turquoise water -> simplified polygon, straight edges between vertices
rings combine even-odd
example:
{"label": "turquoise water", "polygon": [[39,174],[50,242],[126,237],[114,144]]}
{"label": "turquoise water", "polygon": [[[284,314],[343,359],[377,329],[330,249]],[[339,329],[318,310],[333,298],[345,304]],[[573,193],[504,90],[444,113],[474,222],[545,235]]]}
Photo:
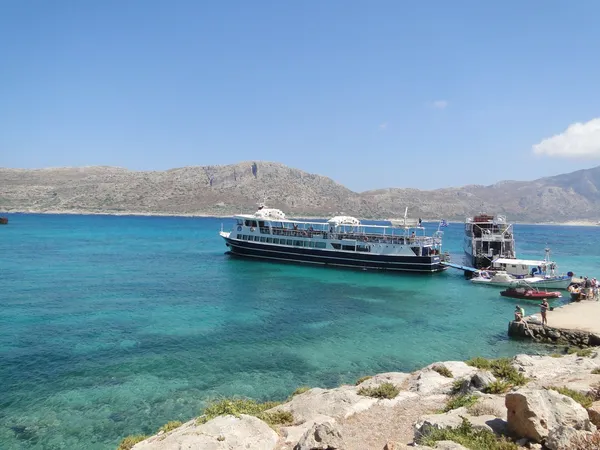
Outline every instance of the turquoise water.
{"label": "turquoise water", "polygon": [[[3,283],[0,292],[0,449],[112,449],[127,434],[152,433],[168,420],[185,420],[198,415],[207,399],[223,395],[242,395],[260,399],[283,399],[299,385],[332,387],[375,372],[410,371],[437,360],[464,359],[477,355],[490,356],[510,355],[523,351],[545,351],[542,346],[507,340],[506,329],[516,301],[499,297],[497,289],[470,285],[458,271],[418,276],[364,272],[247,261],[228,257],[217,233],[222,223],[230,228],[232,220],[207,218],[11,215],[9,226],[0,226],[0,275]],[[536,226],[516,226],[517,248],[520,257],[543,257],[543,248],[549,243],[561,269],[584,275],[600,275],[600,228]],[[446,231],[445,248],[455,255],[460,255],[462,225],[452,224]],[[525,305],[526,314],[536,312],[536,304]]]}

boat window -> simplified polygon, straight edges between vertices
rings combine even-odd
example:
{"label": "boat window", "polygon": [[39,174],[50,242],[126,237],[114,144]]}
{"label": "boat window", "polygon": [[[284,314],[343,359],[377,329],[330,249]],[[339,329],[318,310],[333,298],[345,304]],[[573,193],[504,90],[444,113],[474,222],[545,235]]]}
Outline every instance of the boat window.
{"label": "boat window", "polygon": [[242,237],[242,235],[238,234],[236,236],[237,239],[241,239]]}
{"label": "boat window", "polygon": [[363,252],[368,252],[368,248],[365,246],[361,245],[357,245],[356,250],[356,251]]}
{"label": "boat window", "polygon": [[265,237],[261,237],[260,240],[260,242],[266,242],[266,238]]}
{"label": "boat window", "polygon": [[303,241],[299,240],[295,240],[297,241],[294,241],[294,245],[297,246],[303,246]]}
{"label": "boat window", "polygon": [[273,238],[267,238],[266,241],[267,243],[271,243],[273,242]]}
{"label": "boat window", "polygon": [[259,221],[258,224],[260,228],[265,227],[265,222],[263,221]]}
{"label": "boat window", "polygon": [[307,245],[311,248],[314,248],[315,246],[315,242],[311,241],[308,242],[309,245]]}
{"label": "boat window", "polygon": [[249,220],[245,220],[245,226],[250,226],[250,221]]}
{"label": "boat window", "polygon": [[326,243],[324,242],[316,242],[315,245],[316,248],[326,248]]}
{"label": "boat window", "polygon": [[273,238],[273,243],[275,244],[279,244],[279,238]]}
{"label": "boat window", "polygon": [[289,238],[286,242],[286,244],[291,246],[292,244],[293,246],[293,240],[289,240]]}
{"label": "boat window", "polygon": [[355,246],[347,245],[343,245],[341,250],[354,251],[356,250]]}
{"label": "boat window", "polygon": [[421,248],[419,247],[411,247],[412,251],[414,252],[416,256],[420,256],[420,252]]}
{"label": "boat window", "polygon": [[252,227],[257,227],[257,223],[256,221],[252,221],[251,224]]}
{"label": "boat window", "polygon": [[338,249],[338,251],[341,247],[341,244],[337,243],[333,243],[331,244],[334,249]]}

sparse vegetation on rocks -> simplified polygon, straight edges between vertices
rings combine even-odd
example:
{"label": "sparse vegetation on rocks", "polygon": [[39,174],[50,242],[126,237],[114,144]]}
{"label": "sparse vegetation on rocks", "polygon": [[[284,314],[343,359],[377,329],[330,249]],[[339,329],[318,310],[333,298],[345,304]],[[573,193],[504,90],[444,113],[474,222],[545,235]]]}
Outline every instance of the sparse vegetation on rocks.
{"label": "sparse vegetation on rocks", "polygon": [[126,437],[122,440],[117,448],[117,450],[131,450],[134,445],[146,439],[148,437],[144,435],[132,435]]}
{"label": "sparse vegetation on rocks", "polygon": [[163,432],[166,433],[175,429],[181,426],[183,422],[177,421],[171,421],[160,427],[159,432]]}
{"label": "sparse vegetation on rocks", "polygon": [[448,411],[462,407],[469,407],[473,405],[477,402],[477,397],[473,395],[458,395],[450,398],[447,402],[442,412],[448,412]]}
{"label": "sparse vegetation on rocks", "polygon": [[494,376],[501,379],[489,386],[487,392],[492,393],[502,393],[514,386],[521,386],[527,383],[528,379],[511,365],[511,360],[507,358],[489,359],[478,357],[468,360],[466,363],[471,366],[486,370],[490,370]]}
{"label": "sparse vegetation on rocks", "polygon": [[442,365],[435,365],[432,367],[432,371],[433,370],[441,375],[449,378],[453,378],[453,375],[451,371],[446,367]]}
{"label": "sparse vegetation on rocks", "polygon": [[293,416],[288,412],[283,411],[271,412],[266,412],[281,403],[276,402],[268,402],[260,403],[250,399],[238,398],[232,399],[223,399],[211,402],[205,409],[203,413],[197,420],[197,424],[205,423],[214,418],[219,416],[230,415],[237,417],[243,414],[254,416],[264,421],[270,425],[279,425],[293,422]]}
{"label": "sparse vegetation on rocks", "polygon": [[359,389],[358,394],[361,395],[375,398],[384,399],[390,399],[394,398],[398,395],[400,391],[398,387],[391,383],[386,382],[374,387],[364,387]]}
{"label": "sparse vegetation on rocks", "polygon": [[585,394],[579,392],[563,386],[564,387],[552,387],[548,388],[567,396],[571,398],[577,402],[585,408],[590,408],[595,399],[593,396]]}
{"label": "sparse vegetation on rocks", "polygon": [[478,429],[474,429],[469,421],[463,418],[462,424],[457,428],[434,429],[418,440],[418,444],[434,447],[438,441],[453,441],[466,447],[473,450],[517,450],[520,448],[514,443],[509,441],[505,438],[499,438],[492,431]]}
{"label": "sparse vegetation on rocks", "polygon": [[355,383],[357,386],[365,381],[366,381],[372,378],[372,376],[368,375],[370,376],[364,376],[359,378]]}

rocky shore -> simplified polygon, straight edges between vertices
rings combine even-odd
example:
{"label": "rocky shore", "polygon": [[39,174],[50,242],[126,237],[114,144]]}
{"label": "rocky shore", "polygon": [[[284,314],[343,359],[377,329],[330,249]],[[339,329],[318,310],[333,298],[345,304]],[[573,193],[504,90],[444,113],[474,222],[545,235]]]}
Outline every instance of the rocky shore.
{"label": "rocky shore", "polygon": [[516,450],[524,448],[559,450],[583,450],[600,449],[600,387],[600,354],[591,348],[577,354],[544,356],[519,355],[511,359],[487,360],[479,357],[466,362],[450,361],[435,363],[413,373],[385,373],[359,379],[355,385],[346,385],[331,389],[300,388],[284,403],[258,403],[244,399],[226,399],[211,403],[201,416],[186,423],[168,423],[154,437],[130,436],[123,441],[118,449],[151,450],[182,449],[222,450],[226,449],[287,450],[395,450],[412,448],[458,450]]}

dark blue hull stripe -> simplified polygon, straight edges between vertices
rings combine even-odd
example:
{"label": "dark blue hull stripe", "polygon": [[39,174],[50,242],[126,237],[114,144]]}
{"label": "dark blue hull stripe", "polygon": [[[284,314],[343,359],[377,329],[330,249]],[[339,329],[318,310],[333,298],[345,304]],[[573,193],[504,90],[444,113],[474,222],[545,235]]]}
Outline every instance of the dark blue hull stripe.
{"label": "dark blue hull stripe", "polygon": [[430,257],[377,255],[361,253],[345,254],[338,252],[308,248],[285,247],[254,242],[240,241],[225,238],[232,252],[236,255],[259,258],[293,262],[358,268],[365,269],[420,272],[436,272],[445,270],[445,266],[441,265],[439,257]]}

